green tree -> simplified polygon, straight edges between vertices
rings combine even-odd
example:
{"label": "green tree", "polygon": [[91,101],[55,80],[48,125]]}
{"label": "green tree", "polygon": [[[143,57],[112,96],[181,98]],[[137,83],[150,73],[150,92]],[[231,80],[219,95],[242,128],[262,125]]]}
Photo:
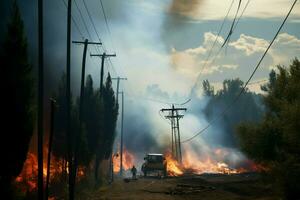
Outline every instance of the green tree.
{"label": "green tree", "polygon": [[105,152],[104,153],[104,159],[108,159],[112,152],[112,149],[116,134],[116,125],[118,114],[118,104],[116,104],[116,101],[114,93],[112,86],[112,83],[111,78],[109,73],[108,75],[104,90],[103,98],[104,110],[104,120],[103,133],[104,131],[103,139]]}
{"label": "green tree", "polygon": [[300,164],[300,135],[299,133],[300,127],[300,62],[296,58],[288,68],[278,66],[278,74],[271,70],[269,82],[261,88],[267,93],[264,98],[264,103],[266,107],[266,112],[264,117],[259,123],[253,124],[242,123],[237,129],[237,133],[240,139],[240,145],[243,151],[247,153],[250,157],[260,163],[267,165],[270,173],[281,188],[284,196],[287,199],[297,199],[300,195],[300,187],[298,182],[300,179],[300,172],[299,168]]}
{"label": "green tree", "polygon": [[202,84],[203,86],[204,94],[205,96],[209,96],[210,97],[214,95],[214,87],[210,85],[209,81],[208,80],[204,80]]}
{"label": "green tree", "polygon": [[98,142],[101,133],[101,125],[100,121],[101,115],[100,101],[97,97],[97,95],[93,87],[93,81],[91,75],[88,75],[87,77],[85,89],[83,116],[84,124],[85,122],[87,140],[89,149],[92,155],[95,155]]}
{"label": "green tree", "polygon": [[221,145],[229,147],[237,147],[235,133],[234,135],[236,125],[241,122],[244,121],[254,122],[258,121],[261,117],[262,112],[261,108],[257,102],[258,95],[255,94],[246,90],[240,97],[238,101],[234,103],[234,108],[228,110],[222,115],[223,111],[227,109],[229,105],[231,105],[242,89],[243,87],[243,82],[239,79],[234,79],[230,80],[224,80],[223,84],[223,88],[214,94],[214,89],[207,80],[203,82],[203,87],[205,95],[210,97],[208,102],[204,110],[204,112],[209,121],[221,115],[223,116],[218,120],[217,125],[220,131],[213,132],[209,137],[213,139],[213,143],[221,144]]}
{"label": "green tree", "polygon": [[[104,87],[102,98],[99,102],[101,102],[100,107],[102,111],[101,122],[101,131],[102,129],[98,142],[98,146],[96,151],[95,172],[95,178],[97,182],[98,180],[98,171],[99,165],[101,160],[106,159],[107,159],[111,156],[113,144],[115,139],[116,134],[115,133],[116,125],[118,114],[118,103],[117,105],[112,85],[112,83],[111,78],[109,73]],[[97,96],[100,97],[100,95]]]}
{"label": "green tree", "polygon": [[[23,164],[26,159],[30,141],[33,133],[34,119],[34,82],[33,78],[32,67],[29,63],[27,41],[24,31],[24,27],[20,12],[16,1],[13,1],[12,12],[11,18],[7,26],[7,30],[3,44],[1,45],[0,60],[2,69],[1,73],[2,75],[1,80],[2,94],[5,94],[1,97],[2,103],[2,118],[3,122],[0,146],[2,152],[7,152],[2,154],[1,159],[0,181],[1,183],[0,188],[7,191],[11,181],[15,177],[22,171]],[[5,196],[5,192],[0,194]]]}

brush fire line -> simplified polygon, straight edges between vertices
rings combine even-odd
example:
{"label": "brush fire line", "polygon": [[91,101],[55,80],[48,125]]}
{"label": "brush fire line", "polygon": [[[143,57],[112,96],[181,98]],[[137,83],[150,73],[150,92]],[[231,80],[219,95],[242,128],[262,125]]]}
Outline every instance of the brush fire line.
{"label": "brush fire line", "polygon": [[[24,163],[23,168],[21,172],[17,178],[16,176],[15,182],[25,191],[33,191],[37,189],[37,183],[38,167],[38,163],[36,154],[30,152],[27,154],[27,158]],[[65,163],[62,159],[58,159],[53,156],[52,156],[50,168],[50,184],[57,175],[61,175],[65,171],[68,175],[68,170],[67,163]],[[77,175],[78,179],[81,179],[85,174],[85,169],[81,166],[79,166],[77,171]],[[47,160],[44,160],[43,171],[43,176],[46,181],[47,171]]]}
{"label": "brush fire line", "polygon": [[[174,158],[170,152],[166,152],[165,154],[148,154],[147,156],[152,155],[162,157],[161,164],[158,170],[162,171],[161,175],[170,176],[174,177],[183,175],[188,173],[197,174],[209,173],[222,174],[236,174],[241,173],[252,172],[267,171],[266,167],[258,165],[253,162],[249,160],[243,160],[243,167],[233,168],[235,167],[230,167],[227,163],[215,160],[213,156],[207,156],[200,160],[195,157],[192,151],[186,150],[183,154],[183,160],[181,164]],[[37,189],[37,177],[38,169],[37,156],[33,153],[29,152],[21,173],[15,180],[16,183],[19,184],[24,191],[32,191]],[[62,160],[63,159],[58,159],[52,156],[50,168],[50,183],[53,181],[54,177],[61,175],[64,173],[68,174],[68,170],[67,163]],[[125,171],[129,171],[133,165],[136,165],[138,160],[134,154],[126,149],[124,149],[123,154],[123,168]],[[117,173],[120,171],[120,161],[119,157],[115,157],[113,161],[114,167],[114,172]],[[214,154],[222,158],[226,154],[226,150],[220,149],[215,149]],[[85,176],[85,169],[79,165],[78,172],[78,180]],[[44,178],[46,178],[47,172],[46,164],[46,160],[44,160],[44,167],[43,172]],[[149,167],[149,171],[146,172],[146,175],[150,173],[151,169]],[[157,169],[154,168],[151,170],[155,171]],[[167,172],[164,175],[164,170]],[[165,164],[166,169],[163,168]]]}

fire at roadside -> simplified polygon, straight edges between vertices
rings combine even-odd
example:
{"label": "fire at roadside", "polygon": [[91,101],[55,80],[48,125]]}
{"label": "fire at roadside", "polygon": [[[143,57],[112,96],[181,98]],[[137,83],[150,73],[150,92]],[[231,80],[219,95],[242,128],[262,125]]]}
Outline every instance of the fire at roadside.
{"label": "fire at roadside", "polygon": [[[15,182],[18,187],[24,192],[32,192],[37,190],[37,181],[38,167],[38,163],[36,154],[30,152],[27,154],[27,158],[23,166],[23,168],[21,172],[18,177],[15,178]],[[52,156],[51,160],[50,171],[50,183],[56,178],[54,177],[58,177],[64,174],[68,175],[68,164],[65,160],[58,159],[53,156]],[[85,170],[83,167],[79,166],[77,173],[78,180],[79,179],[85,176]],[[44,160],[43,167],[43,171],[44,181],[46,181],[47,171],[47,160]]]}
{"label": "fire at roadside", "polygon": [[[251,172],[257,172],[266,171],[267,168],[256,164],[252,161],[247,159],[241,159],[237,165],[232,165],[232,163],[224,161],[230,152],[226,149],[219,148],[212,151],[208,154],[197,157],[194,151],[187,149],[183,152],[183,159],[182,163],[178,162],[172,155],[170,151],[167,151],[164,155],[167,165],[167,173],[169,177],[176,177],[191,174],[199,175],[202,174],[239,174]],[[38,169],[37,156],[33,153],[29,152],[21,173],[15,180],[16,183],[23,192],[31,192],[37,190],[37,177]],[[65,174],[67,177],[68,171],[68,164],[65,160],[58,159],[52,156],[50,168],[50,184],[56,177],[61,177]],[[134,165],[139,168],[140,163],[138,158],[135,154],[135,152],[131,152],[125,148],[123,151],[123,169],[129,176],[132,166]],[[117,174],[120,172],[120,154],[117,152],[113,160],[114,169],[114,173]],[[78,181],[85,176],[85,169],[79,165],[78,174]],[[47,173],[47,161],[45,159],[43,172],[45,180],[46,179]]]}
{"label": "fire at roadside", "polygon": [[225,157],[223,156],[227,154],[226,150],[218,148],[213,152],[218,155],[223,155],[219,156],[219,160],[215,159],[215,156],[209,155],[203,156],[203,159],[198,159],[194,156],[192,151],[185,151],[183,155],[183,159],[182,163],[178,162],[172,155],[169,151],[165,155],[167,162],[167,170],[169,176],[178,176],[186,174],[217,174],[238,174],[252,172],[260,172],[265,171],[268,169],[265,167],[257,164],[250,160],[246,159],[241,161],[238,166],[231,166],[227,163],[223,161]]}
{"label": "fire at roadside", "polygon": [[[230,160],[226,162],[226,158],[233,153],[226,149],[218,148],[205,155],[201,156],[200,158],[196,156],[194,152],[190,149],[186,149],[183,153],[183,159],[182,163],[178,162],[172,155],[170,151],[167,151],[164,155],[167,165],[167,170],[168,176],[173,177],[179,176],[187,174],[229,174],[239,174],[251,172],[258,172],[267,171],[266,167],[259,165],[252,161],[246,158],[241,159],[233,164]],[[124,148],[123,153],[123,171],[129,171],[133,165],[139,167],[139,163],[137,158],[134,153]],[[114,172],[116,175],[120,170],[120,157],[118,152],[117,154],[118,156],[113,158]]]}

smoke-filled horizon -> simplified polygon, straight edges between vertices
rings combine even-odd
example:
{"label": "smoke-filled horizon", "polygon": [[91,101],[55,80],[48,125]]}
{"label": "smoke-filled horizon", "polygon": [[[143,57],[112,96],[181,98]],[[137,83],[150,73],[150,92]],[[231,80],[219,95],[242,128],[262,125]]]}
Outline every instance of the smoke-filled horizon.
{"label": "smoke-filled horizon", "polygon": [[[159,114],[159,110],[170,105],[156,102],[148,99],[170,102],[183,102],[188,99],[192,89],[196,82],[198,95],[193,97],[192,101],[186,105],[188,110],[181,122],[181,132],[182,140],[188,138],[207,125],[208,121],[203,112],[209,100],[201,94],[201,81],[207,79],[218,89],[221,88],[223,80],[238,78],[246,80],[269,42],[289,5],[285,0],[267,0],[263,2],[254,1],[250,4],[233,35],[227,47],[227,52],[222,52],[214,64],[210,62],[202,69],[221,24],[231,1],[227,0],[217,4],[212,0],[193,0],[188,4],[183,0],[151,1],[125,0],[103,0],[110,30],[107,29],[99,1],[88,1],[87,7],[95,23],[97,34],[94,30],[82,0],[77,2],[80,12],[74,3],[72,11],[73,17],[84,37],[96,42],[98,33],[108,53],[116,52],[118,58],[111,58],[112,65],[106,61],[105,74],[110,72],[113,77],[120,76],[129,78],[121,83],[120,90],[125,91],[124,146],[130,151],[139,154],[139,159],[144,154],[150,152],[165,152],[170,146],[171,135],[170,126]],[[45,1],[44,31],[45,39],[45,105],[48,109],[48,100],[57,90],[58,83],[66,65],[66,8],[62,0]],[[300,35],[299,28],[300,14],[298,5],[282,32],[276,40],[272,49],[263,62],[261,68],[255,76],[255,80],[267,79],[270,69],[279,64],[286,65],[291,59],[299,54]],[[201,158],[205,153],[210,154],[214,148],[228,148],[220,137],[224,132],[222,124],[217,123],[208,130],[189,144],[183,144],[183,151],[191,151],[193,155]],[[33,2],[18,1],[24,21],[28,40],[31,63],[36,67],[37,61],[37,5]],[[78,45],[72,45],[72,62],[71,77],[73,98],[77,97],[79,93],[82,55],[83,47]],[[94,87],[98,89],[100,80],[100,58],[92,58],[88,56],[87,61],[86,74],[91,74],[94,81]],[[213,53],[216,53],[227,34],[237,6],[236,1],[225,24]],[[1,29],[5,30],[5,24],[9,18],[10,1],[6,0],[1,2],[1,14],[4,20],[0,23]],[[72,40],[82,40],[81,36],[73,22],[72,27]],[[103,52],[102,48],[96,49],[90,45],[87,50],[91,53]],[[232,160],[237,157],[242,157],[238,151],[232,150]],[[260,92],[259,85],[254,85],[249,88],[256,92]],[[80,16],[81,11],[88,30],[84,29],[85,25]],[[120,133],[119,121],[116,133]],[[198,77],[200,70],[203,74]],[[119,142],[118,137],[115,143]]]}

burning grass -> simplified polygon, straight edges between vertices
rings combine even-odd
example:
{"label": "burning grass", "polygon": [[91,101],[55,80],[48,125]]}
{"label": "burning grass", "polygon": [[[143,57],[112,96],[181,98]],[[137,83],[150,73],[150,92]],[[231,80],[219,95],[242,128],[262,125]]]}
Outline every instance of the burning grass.
{"label": "burning grass", "polygon": [[[249,172],[266,171],[266,168],[262,166],[256,164],[252,161],[248,159],[244,158],[243,159],[239,158],[234,162],[228,159],[231,153],[228,149],[222,149],[218,148],[213,151],[210,154],[202,155],[200,159],[194,152],[189,149],[185,150],[183,154],[183,160],[181,164],[174,158],[170,152],[167,152],[165,155],[167,162],[167,170],[169,176],[178,176],[186,173],[201,174],[205,173],[220,174],[236,174]],[[224,161],[228,160],[228,162]]]}

